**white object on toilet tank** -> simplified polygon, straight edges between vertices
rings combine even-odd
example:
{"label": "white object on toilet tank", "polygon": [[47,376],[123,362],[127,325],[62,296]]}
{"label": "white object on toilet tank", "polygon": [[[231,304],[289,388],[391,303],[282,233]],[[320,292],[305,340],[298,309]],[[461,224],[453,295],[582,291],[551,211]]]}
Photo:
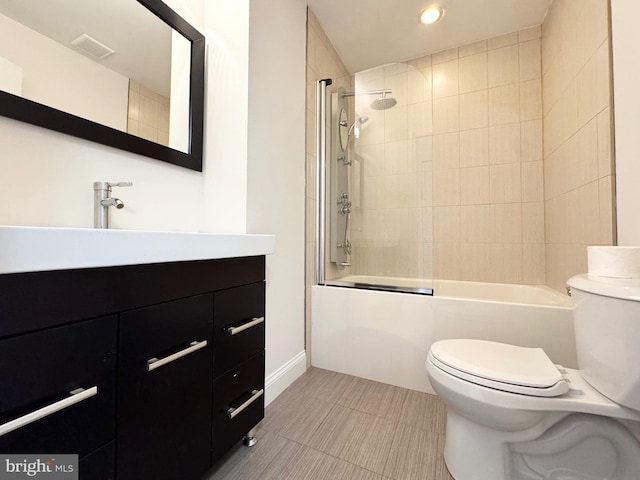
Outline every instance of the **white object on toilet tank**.
{"label": "white object on toilet tank", "polygon": [[588,273],[591,275],[615,278],[640,278],[640,247],[632,246],[587,246],[588,268]]}
{"label": "white object on toilet tank", "polygon": [[583,374],[583,378],[602,394],[619,404],[640,411],[640,347],[640,280],[609,279],[590,275],[578,275],[569,279],[568,283],[572,290],[572,298],[574,302],[574,323],[578,366]]}

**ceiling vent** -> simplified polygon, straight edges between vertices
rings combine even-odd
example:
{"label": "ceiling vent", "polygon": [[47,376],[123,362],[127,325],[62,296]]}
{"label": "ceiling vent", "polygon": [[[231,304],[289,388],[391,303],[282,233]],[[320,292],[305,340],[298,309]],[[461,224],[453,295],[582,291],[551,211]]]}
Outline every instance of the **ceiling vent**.
{"label": "ceiling vent", "polygon": [[92,58],[101,60],[115,53],[115,51],[87,34],[82,34],[70,42],[70,43],[78,49]]}

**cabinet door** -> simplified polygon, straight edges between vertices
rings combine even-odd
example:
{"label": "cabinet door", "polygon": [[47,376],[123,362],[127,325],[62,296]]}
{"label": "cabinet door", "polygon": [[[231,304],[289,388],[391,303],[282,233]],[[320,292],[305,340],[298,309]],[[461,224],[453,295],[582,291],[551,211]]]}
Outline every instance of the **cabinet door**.
{"label": "cabinet door", "polygon": [[265,282],[259,282],[222,291],[215,293],[214,335],[215,347],[214,378],[216,378],[238,364],[264,349],[265,341],[265,325],[264,321],[265,307]]}
{"label": "cabinet door", "polygon": [[196,479],[209,468],[209,456],[211,417],[212,335],[213,295],[207,294],[122,313],[120,320],[117,457],[117,480],[183,480]]}
{"label": "cabinet door", "polygon": [[115,434],[115,359],[116,351],[117,317],[111,316],[19,336],[0,341],[0,452],[44,454],[49,453],[71,453],[84,457],[113,439]]}

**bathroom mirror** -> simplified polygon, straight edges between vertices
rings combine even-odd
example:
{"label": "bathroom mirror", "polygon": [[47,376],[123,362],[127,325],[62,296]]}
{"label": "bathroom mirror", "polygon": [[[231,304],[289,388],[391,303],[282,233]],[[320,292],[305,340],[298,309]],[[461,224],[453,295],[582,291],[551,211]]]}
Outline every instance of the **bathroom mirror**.
{"label": "bathroom mirror", "polygon": [[340,110],[339,121],[339,138],[340,148],[342,152],[346,151],[348,139],[348,125],[347,114],[344,108]]}
{"label": "bathroom mirror", "polygon": [[47,0],[0,0],[0,115],[202,172],[203,132],[204,68],[205,39],[198,31],[160,0]]}

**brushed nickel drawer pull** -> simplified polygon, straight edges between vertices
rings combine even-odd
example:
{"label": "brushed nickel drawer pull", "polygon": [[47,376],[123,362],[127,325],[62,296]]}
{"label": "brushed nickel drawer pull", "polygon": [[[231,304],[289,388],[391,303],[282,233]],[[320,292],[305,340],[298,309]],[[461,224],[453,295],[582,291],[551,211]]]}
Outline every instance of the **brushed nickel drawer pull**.
{"label": "brushed nickel drawer pull", "polygon": [[40,419],[64,409],[96,395],[98,390],[96,385],[86,390],[81,387],[70,392],[70,396],[64,399],[41,408],[4,424],[0,425],[0,436],[1,436],[34,422]]}
{"label": "brushed nickel drawer pull", "polygon": [[236,408],[230,407],[227,411],[230,420],[232,419],[240,413],[250,405],[256,400],[263,395],[264,391],[263,388],[259,390],[252,390],[252,396],[240,406]]}
{"label": "brushed nickel drawer pull", "polygon": [[189,347],[186,348],[168,356],[161,359],[156,358],[152,358],[147,361],[147,371],[151,371],[174,361],[180,358],[190,354],[207,346],[208,342],[205,340],[199,342],[197,341],[191,342]]}
{"label": "brushed nickel drawer pull", "polygon": [[242,332],[243,331],[260,324],[264,322],[265,320],[264,316],[260,317],[253,317],[251,321],[241,325],[237,326],[230,327],[226,330],[230,335],[234,335]]}

